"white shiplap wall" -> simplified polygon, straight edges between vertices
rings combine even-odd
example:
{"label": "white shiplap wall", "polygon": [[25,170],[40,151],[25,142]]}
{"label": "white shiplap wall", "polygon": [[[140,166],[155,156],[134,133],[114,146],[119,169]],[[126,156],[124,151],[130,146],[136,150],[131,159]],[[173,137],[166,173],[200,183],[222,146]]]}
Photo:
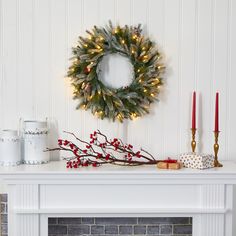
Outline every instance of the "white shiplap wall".
{"label": "white shiplap wall", "polygon": [[[194,89],[198,91],[198,138],[200,151],[211,152],[213,143],[214,99],[216,90],[220,91],[220,127],[222,131],[220,135],[220,159],[236,159],[236,150],[234,146],[236,131],[236,90],[236,1],[232,0],[0,0],[0,128],[17,128],[19,117],[38,119],[50,117],[58,121],[59,131],[66,130],[78,132],[80,137],[86,137],[93,130],[98,128],[112,136],[118,136],[138,146],[143,146],[158,157],[162,158],[169,155],[174,155],[189,149],[190,129],[191,94]],[[142,23],[145,31],[154,39],[165,54],[165,58],[168,68],[165,85],[160,98],[160,102],[152,106],[151,114],[133,122],[129,121],[121,124],[97,120],[88,112],[75,110],[76,102],[72,100],[72,92],[68,80],[64,78],[68,67],[71,48],[76,42],[77,36],[82,35],[95,24],[101,26],[107,23],[109,19],[120,24],[135,24]]]}

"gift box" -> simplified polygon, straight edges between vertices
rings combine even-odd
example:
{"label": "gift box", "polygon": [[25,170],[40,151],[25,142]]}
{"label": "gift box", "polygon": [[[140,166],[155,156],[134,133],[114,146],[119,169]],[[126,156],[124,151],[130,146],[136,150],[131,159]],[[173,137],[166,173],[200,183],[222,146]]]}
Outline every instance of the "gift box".
{"label": "gift box", "polygon": [[209,154],[198,154],[190,153],[180,154],[179,160],[183,165],[183,167],[197,169],[202,169],[213,168],[214,166],[214,156]]}
{"label": "gift box", "polygon": [[157,168],[162,169],[169,169],[176,170],[181,168],[181,163],[176,160],[173,160],[169,159],[167,160],[161,161],[157,163]]}

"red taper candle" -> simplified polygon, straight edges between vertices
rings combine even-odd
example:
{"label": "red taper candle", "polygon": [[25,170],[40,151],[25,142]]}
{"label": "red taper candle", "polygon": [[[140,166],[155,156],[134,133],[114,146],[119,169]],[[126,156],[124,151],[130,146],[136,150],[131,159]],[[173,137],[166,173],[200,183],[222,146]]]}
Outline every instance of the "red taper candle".
{"label": "red taper candle", "polygon": [[196,127],[196,93],[194,90],[193,94],[192,107],[192,129],[194,129],[195,131]]}
{"label": "red taper candle", "polygon": [[215,106],[215,130],[213,131],[218,132],[219,132],[219,94],[217,91],[216,95]]}

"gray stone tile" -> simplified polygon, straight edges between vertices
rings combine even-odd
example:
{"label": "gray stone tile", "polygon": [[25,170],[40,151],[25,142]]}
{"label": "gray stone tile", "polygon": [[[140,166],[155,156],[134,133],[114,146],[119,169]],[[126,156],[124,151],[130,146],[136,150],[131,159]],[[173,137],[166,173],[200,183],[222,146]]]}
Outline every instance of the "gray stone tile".
{"label": "gray stone tile", "polygon": [[0,194],[1,203],[2,202],[3,202],[7,203],[8,199],[8,198],[7,194]]}
{"label": "gray stone tile", "polygon": [[5,203],[1,203],[1,213],[7,213],[7,204]]}
{"label": "gray stone tile", "polygon": [[160,225],[160,234],[166,234],[164,235],[172,234],[173,227],[171,226],[173,225]]}
{"label": "gray stone tile", "polygon": [[192,226],[190,225],[174,225],[173,232],[175,234],[192,234]]}
{"label": "gray stone tile", "polygon": [[145,235],[146,233],[146,226],[139,225],[135,225],[134,228],[134,234],[139,235]]}
{"label": "gray stone tile", "polygon": [[81,218],[58,218],[58,224],[73,224],[74,225],[81,224]]}
{"label": "gray stone tile", "polygon": [[71,235],[79,235],[90,234],[90,227],[87,225],[80,225],[76,226],[68,225],[68,234]]}
{"label": "gray stone tile", "polygon": [[189,222],[189,217],[141,217],[143,218],[138,218],[138,224],[148,224],[146,225],[153,224],[188,224]]}
{"label": "gray stone tile", "polygon": [[119,226],[119,234],[125,235],[129,235],[133,233],[133,227],[131,226]]}
{"label": "gray stone tile", "polygon": [[105,228],[105,234],[117,235],[118,233],[118,226],[116,225],[106,225]]}
{"label": "gray stone tile", "polygon": [[58,224],[58,218],[48,218],[48,224]]}
{"label": "gray stone tile", "polygon": [[1,214],[1,223],[8,223],[8,215],[6,214]]}
{"label": "gray stone tile", "polygon": [[94,224],[95,222],[95,218],[91,217],[83,217],[82,220],[82,224]]}
{"label": "gray stone tile", "polygon": [[8,225],[6,224],[1,224],[1,232],[2,234],[6,234],[7,236],[8,232]]}
{"label": "gray stone tile", "polygon": [[50,236],[53,235],[63,235],[67,234],[67,226],[63,225],[49,225],[48,229],[48,233]]}
{"label": "gray stone tile", "polygon": [[101,235],[99,234],[105,234],[105,227],[104,226],[96,225],[92,225],[91,228],[91,234],[95,235],[97,234]]}
{"label": "gray stone tile", "polygon": [[107,218],[97,218],[95,219],[95,223],[101,225],[124,225],[131,224],[129,225],[137,224],[137,218],[120,217],[111,217],[113,218],[109,217],[110,218],[106,217]]}
{"label": "gray stone tile", "polygon": [[155,225],[157,226],[148,226],[147,229],[147,234],[154,235],[159,235],[159,226]]}

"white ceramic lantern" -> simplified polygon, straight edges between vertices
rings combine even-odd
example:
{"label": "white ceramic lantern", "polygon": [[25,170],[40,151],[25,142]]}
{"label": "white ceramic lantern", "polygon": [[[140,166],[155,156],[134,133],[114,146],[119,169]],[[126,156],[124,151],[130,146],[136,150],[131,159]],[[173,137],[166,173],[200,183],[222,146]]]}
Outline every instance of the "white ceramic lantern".
{"label": "white ceramic lantern", "polygon": [[13,166],[21,164],[21,153],[20,149],[21,145],[21,141],[17,131],[15,130],[2,130],[0,136],[0,165],[5,166]]}
{"label": "white ceramic lantern", "polygon": [[50,157],[48,152],[45,151],[48,146],[48,134],[49,130],[48,129],[47,122],[45,121],[38,121],[28,120],[23,122],[23,127],[24,149],[24,157],[23,159],[24,163],[29,164],[41,164],[49,162]]}

